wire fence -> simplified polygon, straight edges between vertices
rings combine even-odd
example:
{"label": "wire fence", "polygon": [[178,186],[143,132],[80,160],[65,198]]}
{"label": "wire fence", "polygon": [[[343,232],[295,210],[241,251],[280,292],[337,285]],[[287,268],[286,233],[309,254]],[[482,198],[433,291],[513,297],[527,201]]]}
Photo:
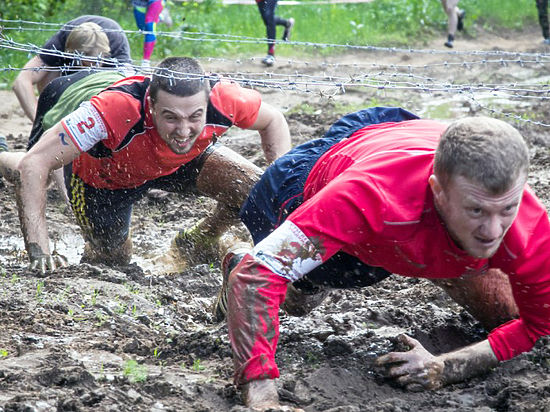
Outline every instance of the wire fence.
{"label": "wire fence", "polygon": [[[508,81],[485,83],[476,80],[480,73],[489,70],[508,70],[513,72],[516,67],[538,71],[547,70],[550,59],[549,53],[515,52],[497,50],[483,51],[447,51],[431,49],[421,49],[300,42],[285,42],[285,44],[311,48],[344,48],[354,52],[362,51],[395,55],[433,55],[435,60],[429,63],[413,64],[395,64],[371,62],[331,62],[328,58],[312,60],[280,59],[278,65],[284,65],[284,71],[246,71],[224,72],[223,76],[249,87],[266,88],[330,97],[345,93],[351,89],[364,89],[380,91],[413,92],[433,94],[440,93],[462,96],[483,110],[523,122],[527,122],[546,127],[550,124],[498,109],[482,102],[488,96],[494,99],[506,99],[511,102],[526,101],[545,101],[550,99],[550,76],[519,81]],[[31,43],[21,43],[12,39],[13,34],[24,31],[41,31],[56,32],[63,26],[69,29],[74,27],[66,24],[0,19],[0,24],[4,24],[0,39],[0,48],[12,51],[61,57],[70,60],[72,64],[54,68],[46,67],[32,68],[0,67],[0,73],[27,70],[59,70],[72,73],[77,70],[121,70],[128,74],[135,72],[151,74],[153,69],[144,69],[135,64],[120,64],[117,59],[85,56],[78,53],[68,53],[57,50],[48,50]],[[267,39],[203,32],[156,32],[156,36],[165,36],[201,42],[209,41],[222,42],[265,43]],[[258,62],[256,57],[231,59],[214,56],[198,59],[206,62],[229,63],[237,66],[246,62]],[[197,78],[195,74],[165,71],[162,75],[174,78]],[[446,78],[450,69],[459,70],[467,82]],[[142,35],[148,32],[133,30],[123,30],[124,34]],[[218,78],[218,75],[203,75],[204,79]],[[468,71],[472,71],[472,80],[467,79]]]}

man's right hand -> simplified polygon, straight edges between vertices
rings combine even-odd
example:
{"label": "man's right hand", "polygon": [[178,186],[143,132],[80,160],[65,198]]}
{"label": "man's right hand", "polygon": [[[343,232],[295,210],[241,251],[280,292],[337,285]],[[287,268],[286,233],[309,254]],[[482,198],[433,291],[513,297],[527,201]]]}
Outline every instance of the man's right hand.
{"label": "man's right hand", "polygon": [[37,245],[33,243],[34,244],[30,244],[28,250],[30,262],[29,269],[32,270],[40,270],[40,272],[44,274],[48,271],[52,271],[60,267],[64,267],[68,265],[66,257],[55,252],[53,254],[49,254],[43,253],[41,248]]}

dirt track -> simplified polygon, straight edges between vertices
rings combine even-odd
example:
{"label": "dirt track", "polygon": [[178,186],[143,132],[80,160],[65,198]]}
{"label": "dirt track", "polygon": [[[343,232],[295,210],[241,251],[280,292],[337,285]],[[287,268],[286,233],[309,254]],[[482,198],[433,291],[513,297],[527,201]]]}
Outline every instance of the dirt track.
{"label": "dirt track", "polygon": [[[209,311],[221,279],[217,260],[186,268],[169,257],[170,240],[180,228],[188,227],[211,210],[214,202],[201,197],[170,194],[162,199],[146,198],[135,205],[132,234],[136,245],[136,261],[127,267],[114,268],[78,264],[83,243],[76,226],[55,191],[49,193],[48,217],[51,237],[59,252],[68,256],[72,265],[46,277],[26,269],[12,186],[0,182],[0,411],[58,411],[83,410],[106,411],[236,411],[244,408],[231,381],[232,363],[225,325],[214,324]],[[435,352],[446,351],[482,339],[487,333],[461,308],[451,302],[444,293],[427,281],[394,276],[371,288],[354,291],[334,291],[326,302],[306,318],[292,318],[282,314],[278,360],[283,377],[279,382],[281,400],[290,405],[297,405],[308,411],[550,411],[550,349],[546,338],[534,350],[502,365],[487,375],[434,392],[408,393],[385,381],[372,369],[373,358],[394,348],[394,336],[405,330]],[[321,135],[346,108],[375,100],[381,105],[398,104],[423,116],[437,114],[443,120],[466,114],[489,114],[465,99],[434,92],[354,89],[331,98],[261,89],[265,99],[286,111],[295,145]],[[509,82],[525,79],[535,82],[548,76],[548,66],[538,65],[433,69],[427,73],[434,78],[462,82]],[[516,124],[531,145],[532,167],[529,182],[546,205],[550,207],[550,129],[524,122]],[[1,91],[0,133],[7,134],[11,149],[23,150],[30,127],[11,92]],[[506,50],[533,52],[545,50],[538,43],[538,32],[509,34],[508,39],[487,33],[477,41],[458,39],[456,44],[464,49],[492,49],[495,44]],[[425,64],[454,56],[362,54],[338,56],[333,62]],[[257,134],[235,130],[224,140],[231,147],[263,166]],[[504,110],[549,123],[550,104],[545,100],[526,100],[499,107]],[[213,63],[209,70],[231,72],[237,71],[234,63]],[[277,70],[293,72],[296,66],[279,62]],[[238,70],[263,71],[250,62]],[[307,70],[318,74],[326,70],[320,65]]]}

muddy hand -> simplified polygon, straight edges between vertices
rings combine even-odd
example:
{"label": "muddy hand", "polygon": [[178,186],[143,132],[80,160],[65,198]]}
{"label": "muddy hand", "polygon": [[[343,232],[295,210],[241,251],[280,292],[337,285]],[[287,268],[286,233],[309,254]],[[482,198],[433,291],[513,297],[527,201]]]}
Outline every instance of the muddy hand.
{"label": "muddy hand", "polygon": [[426,389],[436,389],[442,386],[442,378],[444,367],[444,362],[440,359],[429,352],[416,340],[404,334],[397,336],[400,342],[409,346],[411,350],[404,352],[393,352],[379,357],[376,361],[376,365],[382,368],[382,372],[386,377],[394,379],[400,385],[411,391],[420,391]]}
{"label": "muddy hand", "polygon": [[44,274],[47,271],[52,271],[60,267],[64,267],[68,265],[67,259],[62,255],[55,252],[51,255],[42,253],[40,249],[35,247],[30,249],[29,254],[30,261],[29,270],[40,270],[40,272]]}

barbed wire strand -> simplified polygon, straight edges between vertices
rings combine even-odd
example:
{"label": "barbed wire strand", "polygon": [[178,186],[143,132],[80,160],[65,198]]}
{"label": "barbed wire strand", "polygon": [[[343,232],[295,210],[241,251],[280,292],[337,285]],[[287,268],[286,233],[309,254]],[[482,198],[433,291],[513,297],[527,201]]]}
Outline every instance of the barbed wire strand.
{"label": "barbed wire strand", "polygon": [[[523,85],[519,85],[524,89],[517,89],[518,83],[506,85],[455,85],[451,83],[435,83],[434,79],[411,74],[411,65],[404,66],[410,72],[406,74],[398,72],[389,73],[362,74],[356,77],[320,76],[302,74],[252,73],[245,73],[223,74],[232,80],[251,87],[265,87],[311,93],[317,93],[321,96],[327,97],[346,92],[346,88],[352,88],[364,87],[379,90],[414,90],[429,93],[441,92],[466,95],[484,110],[520,121],[527,122],[546,127],[550,125],[482,105],[475,97],[473,93],[486,92],[493,92],[492,97],[496,97],[512,99],[517,98],[527,98],[544,100],[548,99],[548,85],[542,85],[542,89],[525,89]],[[93,61],[96,65],[106,64],[121,67],[116,59],[108,59],[100,57],[91,57],[76,53],[69,53],[41,48],[31,43],[25,44],[15,42],[2,35],[0,42],[2,48],[52,55],[69,59]],[[200,78],[211,81],[212,76],[199,76],[194,74],[165,71],[165,76],[172,78]],[[404,75],[429,82],[429,84],[398,81],[394,79]],[[98,67],[93,67],[62,66],[62,70],[72,71],[77,70],[97,71]],[[532,54],[512,53],[516,56],[524,55],[537,56],[535,62],[539,64],[544,63],[539,59],[546,54]],[[138,71],[139,67],[127,64],[121,66]],[[0,68],[1,71],[26,70],[18,68]],[[521,62],[522,58],[514,57],[513,62]],[[34,68],[30,70],[39,70],[47,68]],[[500,59],[499,64],[506,64]]]}
{"label": "barbed wire strand", "polygon": [[[503,51],[499,50],[481,51],[479,50],[471,51],[427,49],[419,49],[396,47],[386,47],[367,45],[358,45],[329,43],[286,41],[283,42],[277,41],[279,43],[290,45],[314,47],[319,48],[344,48],[354,50],[377,51],[389,52],[451,55],[460,56],[469,55],[506,56],[529,57],[550,58],[550,53],[536,53]],[[179,39],[193,41],[206,41],[227,42],[232,43],[239,42],[247,44],[254,43],[261,44],[265,44],[269,42],[265,37],[261,38],[220,33],[179,31],[158,31],[154,32],[139,30],[130,30],[102,29],[106,32],[122,32],[126,34],[154,34],[161,37],[164,36]],[[58,27],[49,29],[5,26],[2,30],[29,31],[58,31],[60,27],[70,28],[71,29],[78,26],[65,23],[56,23],[36,22],[24,20],[18,20],[0,19],[0,22],[21,24],[48,25],[52,25]],[[206,36],[210,38],[203,38]]]}

